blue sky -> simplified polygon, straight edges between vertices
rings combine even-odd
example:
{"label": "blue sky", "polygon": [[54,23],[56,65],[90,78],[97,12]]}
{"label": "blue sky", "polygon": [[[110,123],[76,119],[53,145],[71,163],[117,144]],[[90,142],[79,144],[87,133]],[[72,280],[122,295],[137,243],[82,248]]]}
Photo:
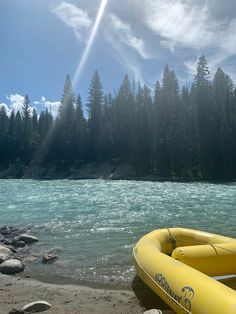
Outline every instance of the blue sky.
{"label": "blue sky", "polygon": [[[236,61],[236,5],[235,0],[144,0],[64,0],[0,0],[0,18],[1,22],[0,35],[1,44],[0,55],[0,71],[1,75],[0,92],[0,104],[17,109],[22,103],[23,95],[29,94],[32,104],[39,108],[47,106],[56,111],[62,92],[66,74],[69,73],[73,81],[75,92],[80,92],[85,103],[90,79],[95,69],[99,71],[105,92],[112,91],[120,86],[123,76],[127,73],[152,87],[157,79],[161,79],[162,72],[165,64],[169,64],[175,71],[181,84],[185,81],[186,73],[191,82],[198,57],[202,54],[206,54],[212,74],[219,65],[236,81],[236,73],[235,69]],[[76,73],[86,48],[87,52],[81,71]]]}

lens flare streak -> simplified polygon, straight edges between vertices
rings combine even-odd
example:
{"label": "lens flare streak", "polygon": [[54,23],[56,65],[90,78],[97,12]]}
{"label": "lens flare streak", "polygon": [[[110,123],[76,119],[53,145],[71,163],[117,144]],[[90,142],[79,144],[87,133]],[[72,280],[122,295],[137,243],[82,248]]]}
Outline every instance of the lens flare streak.
{"label": "lens flare streak", "polygon": [[87,44],[84,51],[81,59],[79,63],[73,78],[72,82],[74,86],[77,82],[82,72],[87,60],[93,44],[98,30],[100,24],[105,11],[105,10],[108,0],[102,0],[98,11],[97,16],[91,31]]}

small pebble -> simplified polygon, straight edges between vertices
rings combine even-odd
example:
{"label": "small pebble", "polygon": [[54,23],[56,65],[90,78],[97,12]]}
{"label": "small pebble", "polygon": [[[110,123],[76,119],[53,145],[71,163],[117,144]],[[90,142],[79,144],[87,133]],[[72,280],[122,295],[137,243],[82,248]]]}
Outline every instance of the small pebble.
{"label": "small pebble", "polygon": [[33,302],[28,304],[24,306],[23,305],[22,311],[26,311],[24,312],[29,313],[40,312],[45,311],[51,308],[51,304],[47,303],[49,302],[43,301],[35,301],[37,302]]}

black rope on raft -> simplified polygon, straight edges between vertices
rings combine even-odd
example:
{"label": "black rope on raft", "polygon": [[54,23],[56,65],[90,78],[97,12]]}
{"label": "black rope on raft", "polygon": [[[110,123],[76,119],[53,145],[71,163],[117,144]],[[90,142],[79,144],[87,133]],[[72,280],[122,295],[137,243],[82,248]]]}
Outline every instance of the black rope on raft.
{"label": "black rope on raft", "polygon": [[210,244],[210,245],[214,250],[216,254],[217,256],[218,254],[218,253],[214,245],[215,244]]}
{"label": "black rope on raft", "polygon": [[173,248],[173,251],[176,247],[176,240],[171,233],[171,232],[169,228],[166,228],[168,232],[170,237],[169,240],[172,244]]}

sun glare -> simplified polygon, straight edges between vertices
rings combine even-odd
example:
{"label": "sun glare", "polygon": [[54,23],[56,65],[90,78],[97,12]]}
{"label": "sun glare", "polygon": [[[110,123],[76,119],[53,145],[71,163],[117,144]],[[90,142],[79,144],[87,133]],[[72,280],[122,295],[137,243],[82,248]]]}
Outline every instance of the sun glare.
{"label": "sun glare", "polygon": [[98,11],[97,16],[91,31],[88,41],[80,61],[77,67],[75,74],[74,74],[72,82],[74,86],[77,82],[82,72],[87,60],[93,44],[100,24],[105,11],[106,6],[108,2],[108,0],[101,0],[101,3]]}

